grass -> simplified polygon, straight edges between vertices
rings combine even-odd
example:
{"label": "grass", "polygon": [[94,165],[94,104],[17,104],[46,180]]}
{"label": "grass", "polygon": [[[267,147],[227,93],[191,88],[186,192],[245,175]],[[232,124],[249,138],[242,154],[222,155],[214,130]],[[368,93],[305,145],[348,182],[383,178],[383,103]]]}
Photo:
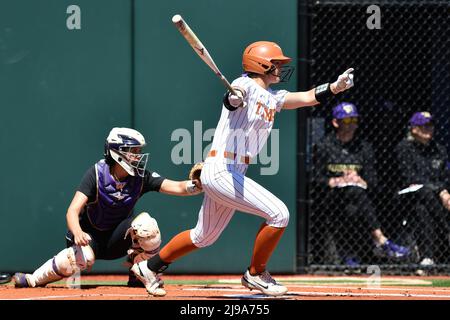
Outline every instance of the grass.
{"label": "grass", "polygon": [[450,287],[450,280],[444,279],[432,279],[431,282],[433,287]]}
{"label": "grass", "polygon": [[[420,280],[397,278],[399,279],[391,278],[384,280],[381,277],[381,285],[386,286],[398,286],[425,287],[450,287],[450,279],[432,279]],[[369,279],[360,279],[297,279],[299,280],[291,279],[281,282],[286,285],[292,284],[315,285],[342,285],[346,284],[353,285],[364,285]],[[167,285],[201,285],[205,286],[210,285],[236,285],[240,284],[240,279],[222,279],[194,280],[196,279],[188,280],[175,280],[165,279],[164,282]],[[80,284],[87,286],[91,285],[94,286],[126,286],[126,281],[112,281],[82,280]],[[54,284],[65,285],[67,281],[59,281]]]}

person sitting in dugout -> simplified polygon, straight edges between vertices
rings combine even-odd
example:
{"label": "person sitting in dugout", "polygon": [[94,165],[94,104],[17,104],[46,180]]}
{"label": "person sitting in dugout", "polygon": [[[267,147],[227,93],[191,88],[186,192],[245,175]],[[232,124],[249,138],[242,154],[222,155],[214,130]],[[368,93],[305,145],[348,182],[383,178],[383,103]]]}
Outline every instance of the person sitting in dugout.
{"label": "person sitting in dugout", "polygon": [[401,200],[407,210],[404,214],[408,227],[414,238],[418,249],[420,265],[431,266],[439,259],[442,263],[448,263],[450,229],[449,225],[450,196],[448,187],[449,183],[448,156],[445,146],[438,143],[434,138],[434,126],[433,117],[430,112],[425,111],[414,113],[409,121],[408,135],[398,144],[394,150],[398,164],[403,188],[400,192]]}
{"label": "person sitting in dugout", "polygon": [[394,258],[406,258],[411,251],[407,248],[393,243],[383,232],[374,206],[371,199],[370,194],[377,186],[377,177],[374,166],[374,154],[371,144],[357,135],[360,116],[355,105],[346,101],[335,106],[332,112],[333,118],[331,122],[334,131],[326,136],[313,147],[313,189],[317,197],[314,201],[312,219],[323,220],[318,223],[325,224],[335,244],[337,253],[342,263],[352,266],[360,265],[361,261],[371,259],[366,250],[371,247],[365,232],[370,233],[374,246],[374,253],[379,256]]}

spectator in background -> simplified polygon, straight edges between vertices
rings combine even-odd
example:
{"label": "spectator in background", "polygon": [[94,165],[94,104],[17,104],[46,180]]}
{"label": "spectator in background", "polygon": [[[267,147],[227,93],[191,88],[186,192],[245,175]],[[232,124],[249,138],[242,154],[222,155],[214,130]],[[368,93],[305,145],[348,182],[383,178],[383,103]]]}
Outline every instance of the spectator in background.
{"label": "spectator in background", "polygon": [[[316,196],[321,198],[316,200],[321,202],[323,210],[327,210],[324,223],[328,223],[331,232],[336,246],[336,251],[345,264],[350,265],[360,264],[362,256],[367,256],[364,243],[369,244],[368,248],[375,246],[375,252],[386,257],[403,258],[409,254],[409,250],[392,242],[383,234],[373,205],[368,194],[376,188],[377,179],[374,167],[374,155],[371,144],[356,135],[359,121],[359,115],[355,105],[345,102],[334,106],[332,124],[335,130],[314,146],[313,157],[313,183],[316,188]],[[369,232],[373,241],[370,241]]]}
{"label": "spectator in background", "polygon": [[446,188],[439,193],[439,194],[442,204],[447,211],[450,211],[450,194],[448,190],[450,189],[449,185],[450,185],[448,182]]}
{"label": "spectator in background", "polygon": [[409,122],[410,127],[407,137],[396,146],[395,151],[402,179],[405,188],[400,193],[405,194],[404,199],[410,201],[412,211],[408,211],[408,221],[411,226],[418,248],[422,265],[433,265],[440,252],[446,257],[448,253],[449,225],[450,196],[448,190],[449,183],[447,165],[448,157],[446,149],[443,145],[438,144],[433,138],[434,131],[433,116],[428,112],[415,112]]}

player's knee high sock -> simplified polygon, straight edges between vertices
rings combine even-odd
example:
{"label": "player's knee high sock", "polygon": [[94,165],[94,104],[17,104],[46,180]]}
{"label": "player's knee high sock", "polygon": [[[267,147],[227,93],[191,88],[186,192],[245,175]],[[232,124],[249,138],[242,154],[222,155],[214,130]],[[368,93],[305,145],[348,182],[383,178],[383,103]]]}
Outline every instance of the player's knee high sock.
{"label": "player's knee high sock", "polygon": [[190,237],[190,230],[187,230],[180,233],[171,239],[168,244],[165,245],[161,250],[159,254],[160,258],[167,263],[171,263],[181,257],[199,248],[195,245],[194,245]]}
{"label": "player's knee high sock", "polygon": [[261,273],[266,270],[266,265],[283,234],[285,228],[278,228],[269,226],[264,222],[262,226],[257,234],[254,246],[251,264],[249,270],[252,275]]}

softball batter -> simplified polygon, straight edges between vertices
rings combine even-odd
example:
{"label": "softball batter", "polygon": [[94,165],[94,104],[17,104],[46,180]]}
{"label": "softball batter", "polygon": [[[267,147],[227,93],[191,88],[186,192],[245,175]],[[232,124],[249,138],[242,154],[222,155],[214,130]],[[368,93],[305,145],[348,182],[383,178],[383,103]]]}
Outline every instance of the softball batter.
{"label": "softball batter", "polygon": [[233,95],[228,92],[224,96],[221,116],[216,129],[211,149],[201,171],[201,180],[204,192],[203,204],[200,208],[198,222],[195,228],[179,233],[153,257],[148,260],[137,263],[131,269],[144,284],[151,295],[157,281],[156,274],[163,272],[172,262],[197,249],[211,245],[216,241],[233,216],[236,210],[260,216],[265,220],[257,233],[250,265],[243,275],[241,282],[246,288],[258,290],[268,295],[276,296],[286,294],[287,288],[275,281],[265,268],[289,221],[289,211],[285,204],[269,191],[245,175],[248,165],[253,157],[256,157],[266,142],[271,131],[276,113],[284,109],[294,109],[318,104],[330,97],[353,86],[353,69],[348,69],[332,84],[327,83],[305,92],[289,92],[285,90],[272,90],[269,86],[289,78],[293,69],[286,65],[292,60],[283,54],[282,49],[274,42],[260,41],[251,44],[244,50],[242,63],[245,73],[231,83],[238,95]]}

